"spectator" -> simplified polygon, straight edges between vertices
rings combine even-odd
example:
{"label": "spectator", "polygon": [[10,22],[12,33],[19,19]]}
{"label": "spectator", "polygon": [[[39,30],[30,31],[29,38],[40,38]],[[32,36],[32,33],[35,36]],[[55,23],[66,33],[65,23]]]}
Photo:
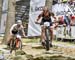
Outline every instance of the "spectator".
{"label": "spectator", "polygon": [[75,25],[75,16],[71,15],[71,25]]}
{"label": "spectator", "polygon": [[60,25],[64,24],[64,21],[63,16],[59,16],[58,18],[59,24]]}
{"label": "spectator", "polygon": [[67,15],[64,15],[64,22],[66,25],[66,26],[70,25],[70,18],[69,14],[65,14]]}

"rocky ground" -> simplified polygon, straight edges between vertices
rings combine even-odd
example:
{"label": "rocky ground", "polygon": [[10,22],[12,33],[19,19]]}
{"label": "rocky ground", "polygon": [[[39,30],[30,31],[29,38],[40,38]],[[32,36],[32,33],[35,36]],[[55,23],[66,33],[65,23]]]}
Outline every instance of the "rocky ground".
{"label": "rocky ground", "polygon": [[41,45],[38,40],[36,41],[31,41],[36,39],[28,40],[30,39],[25,40],[27,39],[23,39],[23,48],[21,52],[21,50],[17,50],[15,53],[14,50],[11,54],[9,48],[8,50],[6,45],[0,45],[0,60],[4,58],[4,60],[75,60],[75,48],[74,44],[70,44],[62,42],[58,42],[54,41],[53,43],[53,47],[49,49],[51,50],[47,51],[41,46]]}

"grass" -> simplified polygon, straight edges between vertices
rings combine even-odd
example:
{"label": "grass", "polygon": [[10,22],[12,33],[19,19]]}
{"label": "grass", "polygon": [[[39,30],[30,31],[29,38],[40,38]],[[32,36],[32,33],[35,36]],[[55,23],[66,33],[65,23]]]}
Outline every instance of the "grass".
{"label": "grass", "polygon": [[[25,43],[39,43],[40,42],[40,38],[30,38],[32,39],[28,38],[22,38],[22,42]],[[53,43],[60,44],[71,45],[75,45],[75,43],[73,42],[65,42],[54,40],[53,39]],[[2,38],[4,37],[0,37],[0,40],[4,39]]]}
{"label": "grass", "polygon": [[[66,46],[75,46],[75,44],[72,42],[65,42],[54,40],[53,39],[53,44],[60,44]],[[25,39],[27,38],[24,39],[23,37],[22,42],[25,43],[40,43],[40,38],[34,39],[36,38],[30,39]]]}
{"label": "grass", "polygon": [[59,44],[64,44],[66,47],[66,45],[71,46],[69,45],[75,46],[75,43],[73,42],[66,42],[58,41],[54,40],[53,42]]}
{"label": "grass", "polygon": [[40,42],[40,38],[34,39],[36,38],[30,39],[25,38],[25,40],[23,37],[22,42],[25,43],[36,43]]}

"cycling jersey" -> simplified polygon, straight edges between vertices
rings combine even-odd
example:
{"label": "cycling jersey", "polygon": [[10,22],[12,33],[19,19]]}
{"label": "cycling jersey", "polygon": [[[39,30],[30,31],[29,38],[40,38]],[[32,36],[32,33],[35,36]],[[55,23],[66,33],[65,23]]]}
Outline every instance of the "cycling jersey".
{"label": "cycling jersey", "polygon": [[38,17],[42,17],[41,25],[45,24],[43,23],[45,22],[49,22],[51,27],[52,25],[51,16],[50,12],[46,12],[46,14],[44,11],[43,13],[38,16]]}
{"label": "cycling jersey", "polygon": [[44,23],[45,22],[49,22],[51,27],[52,25],[52,23],[51,18],[44,18],[43,16],[41,23],[42,26]]}
{"label": "cycling jersey", "polygon": [[17,24],[15,24],[10,28],[10,32],[11,36],[13,34],[20,34],[20,32],[23,28],[22,24],[20,27],[17,27]]}

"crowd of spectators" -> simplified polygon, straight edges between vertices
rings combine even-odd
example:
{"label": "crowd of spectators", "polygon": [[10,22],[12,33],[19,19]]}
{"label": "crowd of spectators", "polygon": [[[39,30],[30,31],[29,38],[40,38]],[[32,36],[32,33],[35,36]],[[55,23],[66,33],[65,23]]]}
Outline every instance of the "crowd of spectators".
{"label": "crowd of spectators", "polygon": [[[75,25],[75,15],[71,14],[68,12],[67,13],[63,14],[65,15],[59,16],[56,18],[60,21],[59,24],[63,25],[61,24],[71,25]],[[59,0],[61,1],[57,0],[53,0],[53,5],[59,3],[65,3],[63,4],[67,3],[71,6],[75,6],[75,0]]]}
{"label": "crowd of spectators", "polygon": [[53,5],[59,3],[69,3],[67,4],[71,5],[75,6],[75,0],[53,0]]}
{"label": "crowd of spectators", "polygon": [[66,15],[58,16],[57,19],[59,21],[59,25],[61,25],[65,24],[66,26],[71,25],[71,26],[75,26],[75,15],[65,14]]}

